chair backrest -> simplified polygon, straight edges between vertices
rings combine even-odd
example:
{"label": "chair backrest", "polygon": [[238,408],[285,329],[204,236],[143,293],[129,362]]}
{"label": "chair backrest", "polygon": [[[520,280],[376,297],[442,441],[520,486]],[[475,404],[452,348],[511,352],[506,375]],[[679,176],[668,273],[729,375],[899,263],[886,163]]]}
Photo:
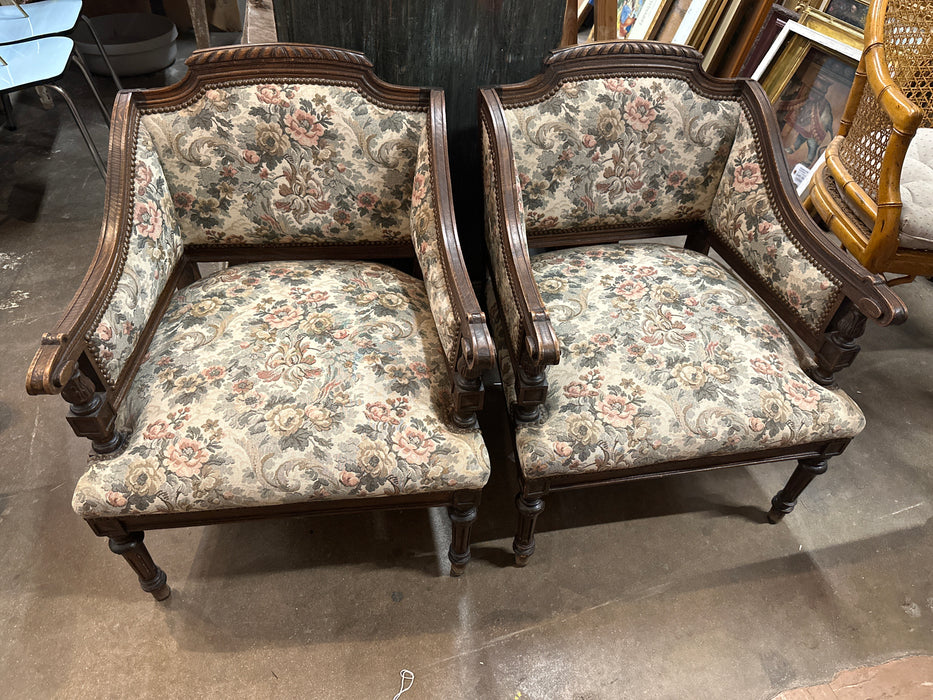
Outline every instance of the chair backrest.
{"label": "chair backrest", "polygon": [[139,138],[151,137],[174,200],[174,210],[184,242],[191,245],[242,244],[404,243],[410,239],[410,202],[419,141],[428,115],[419,90],[409,92],[409,101],[396,104],[335,78],[291,76],[246,81],[229,78],[224,82],[210,82],[172,109],[144,110],[139,122]]}
{"label": "chair backrest", "polygon": [[[568,245],[710,230],[710,242],[789,325],[814,347],[840,304],[842,283],[829,272],[827,246],[790,223],[806,216],[772,187],[792,187],[769,103],[758,85],[744,80],[718,80],[701,71],[701,55],[689,48],[652,43],[622,42],[569,48],[551,54],[544,73],[533,80],[484,92],[485,110],[500,112],[515,166],[529,247]],[[484,117],[484,148],[489,149],[495,120]],[[490,215],[490,228],[502,226],[503,216]],[[498,247],[494,232],[488,246],[494,256]]]}
{"label": "chair backrest", "polygon": [[[303,45],[272,45],[197,52],[188,59],[189,72],[180,84],[160,89],[119,94],[111,139],[111,173],[108,197],[130,200],[133,217],[108,234],[124,252],[122,266],[108,293],[110,298],[88,330],[88,347],[103,380],[114,387],[150,329],[144,323],[172,286],[182,254],[193,260],[302,257],[416,257],[411,235],[412,193],[420,141],[428,132],[431,90],[391,86],[377,79],[362,54]],[[158,274],[150,274],[155,260]]]}
{"label": "chair backrest", "polygon": [[[867,219],[875,219],[878,205],[899,208],[901,201],[899,190],[900,172],[909,143],[918,128],[933,128],[933,3],[904,0],[872,0],[866,26],[866,46],[840,127],[840,138],[827,154],[827,160],[838,182],[852,182],[862,190],[851,193]],[[838,153],[839,164],[831,160],[834,151]]]}
{"label": "chair backrest", "polygon": [[893,80],[913,104],[920,108],[922,114],[919,128],[933,128],[933,4],[927,0],[886,0],[887,9],[884,13],[883,36],[884,53],[888,69]]}
{"label": "chair backrest", "polygon": [[537,230],[555,231],[580,228],[609,227],[667,220],[699,220],[709,207],[723,169],[728,146],[733,138],[740,108],[736,103],[714,99],[698,93],[687,80],[671,77],[629,76],[566,81],[537,103],[505,109],[518,176],[521,184],[528,234],[533,237]]}

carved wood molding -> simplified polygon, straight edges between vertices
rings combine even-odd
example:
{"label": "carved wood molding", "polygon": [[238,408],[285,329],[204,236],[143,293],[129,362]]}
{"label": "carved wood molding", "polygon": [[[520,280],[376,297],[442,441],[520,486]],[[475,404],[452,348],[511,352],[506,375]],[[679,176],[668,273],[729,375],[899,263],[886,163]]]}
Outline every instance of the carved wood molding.
{"label": "carved wood molding", "polygon": [[359,513],[376,510],[407,509],[440,506],[451,506],[478,501],[483,491],[462,489],[454,491],[440,491],[353,499],[295,502],[275,505],[223,508],[214,510],[163,512],[115,517],[85,518],[94,533],[100,536],[110,536],[142,531],[181,527],[189,527],[247,520],[289,517],[313,514],[317,515]]}
{"label": "carved wood molding", "polygon": [[551,325],[547,311],[536,285],[532,272],[524,225],[518,214],[521,194],[516,184],[514,158],[502,107],[497,90],[487,89],[480,92],[480,122],[488,137],[493,163],[495,182],[493,189],[496,199],[497,219],[499,223],[498,239],[501,257],[506,266],[507,286],[522,323],[522,345],[512,348],[512,332],[507,333],[510,349],[517,365],[529,375],[543,375],[547,365],[557,364],[560,356],[559,343]]}
{"label": "carved wood molding", "polygon": [[546,66],[582,58],[590,58],[594,56],[626,56],[633,55],[642,56],[646,55],[687,59],[695,61],[702,61],[703,55],[694,48],[684,45],[647,41],[625,41],[621,42],[594,42],[565,48],[552,51],[543,61]]}
{"label": "carved wood molding", "polygon": [[686,80],[697,93],[712,99],[737,99],[741,89],[734,80],[716,78],[702,70],[702,55],[690,47],[654,42],[634,42],[625,41],[588,44],[556,50],[545,59],[543,72],[524,82],[495,87],[505,109],[527,106],[547,100],[564,82],[619,77],[663,77]]}
{"label": "carved wood molding", "polygon": [[32,394],[59,394],[71,377],[80,357],[90,361],[86,352],[86,335],[101,311],[102,306],[110,296],[121,274],[125,258],[126,239],[132,222],[132,175],[135,165],[135,124],[137,116],[130,92],[122,91],[116,96],[111,123],[103,223],[97,248],[89,268],[76,293],[53,332],[44,334],[42,343],[31,364],[27,377],[27,393]]}
{"label": "carved wood molding", "polygon": [[350,50],[318,45],[312,45],[293,43],[275,43],[243,45],[194,51],[185,62],[188,67],[233,63],[240,63],[244,61],[316,61],[339,62],[373,68],[372,64],[362,53]]}
{"label": "carved wood molding", "polygon": [[449,359],[452,365],[451,369],[467,379],[475,379],[495,364],[495,350],[486,323],[485,316],[475,296],[461,251],[454,213],[447,140],[445,99],[443,91],[432,90],[428,132],[433,193],[435,204],[437,241],[447,294],[451,301],[461,335],[455,349],[456,356]]}
{"label": "carved wood molding", "polygon": [[664,475],[686,474],[691,472],[806,459],[826,459],[842,454],[852,440],[835,438],[801,445],[771,448],[754,452],[745,452],[728,455],[715,455],[614,470],[566,474],[532,479],[523,474],[524,489],[528,492],[544,494],[571,489],[652,478]]}
{"label": "carved wood molding", "polygon": [[297,44],[265,44],[200,50],[193,53],[186,62],[189,70],[180,82],[170,87],[134,91],[135,101],[143,113],[178,110],[200,98],[207,89],[242,85],[288,82],[346,86],[355,89],[372,104],[388,109],[427,112],[430,104],[430,94],[428,89],[390,84],[375,75],[372,64],[362,53],[325,46]]}

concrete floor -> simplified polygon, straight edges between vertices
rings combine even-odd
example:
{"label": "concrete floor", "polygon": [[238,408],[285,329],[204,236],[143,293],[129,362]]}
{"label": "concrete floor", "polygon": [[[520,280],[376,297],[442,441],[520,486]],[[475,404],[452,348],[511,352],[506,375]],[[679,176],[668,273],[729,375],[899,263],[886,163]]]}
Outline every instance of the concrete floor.
{"label": "concrete floor", "polygon": [[[83,276],[98,238],[104,187],[64,107],[43,111],[33,91],[17,99],[18,132],[0,131],[0,349],[0,675],[3,698],[239,697],[393,698],[405,668],[416,675],[404,700],[423,698],[771,698],[785,689],[828,681],[841,669],[933,650],[933,469],[933,285],[925,280],[899,288],[912,311],[906,326],[868,329],[857,364],[839,378],[867,413],[868,428],[804,495],[795,513],[778,526],[764,524],[764,509],[793,467],[789,464],[700,474],[553,496],[539,522],[538,551],[524,571],[510,567],[515,475],[499,470],[491,479],[474,533],[474,560],[461,580],[446,577],[448,528],[445,512],[434,510],[271,521],[149,533],[147,543],[175,591],[162,605],[141,592],[131,571],[71,510],[70,497],[88,448],[67,426],[60,398],[25,396],[24,376],[42,333],[51,329]],[[79,83],[71,81],[101,149],[106,131]],[[181,63],[165,75],[127,81],[128,86],[173,81]]]}

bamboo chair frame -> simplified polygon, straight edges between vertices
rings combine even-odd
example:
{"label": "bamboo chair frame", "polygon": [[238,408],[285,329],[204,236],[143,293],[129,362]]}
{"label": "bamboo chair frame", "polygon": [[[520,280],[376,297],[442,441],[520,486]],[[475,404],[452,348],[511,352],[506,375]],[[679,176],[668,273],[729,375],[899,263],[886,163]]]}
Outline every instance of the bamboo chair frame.
{"label": "bamboo chair frame", "polygon": [[866,44],[846,106],[838,134],[826,150],[826,162],[814,176],[814,185],[807,204],[862,264],[872,272],[907,275],[893,282],[910,281],[915,276],[933,276],[933,251],[904,247],[900,242],[902,203],[900,187],[902,168],[907,151],[918,129],[933,127],[933,5],[920,13],[919,4],[907,0],[874,0],[870,6],[865,35]]}

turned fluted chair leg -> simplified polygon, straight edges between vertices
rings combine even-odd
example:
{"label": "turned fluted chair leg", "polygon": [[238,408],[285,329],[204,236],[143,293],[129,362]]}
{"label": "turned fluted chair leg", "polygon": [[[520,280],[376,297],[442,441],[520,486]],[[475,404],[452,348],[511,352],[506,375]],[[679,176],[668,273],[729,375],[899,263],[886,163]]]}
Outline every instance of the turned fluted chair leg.
{"label": "turned fluted chair leg", "polygon": [[472,526],[477,516],[477,502],[457,503],[448,508],[448,514],[452,527],[452,538],[448,553],[448,558],[450,562],[450,575],[456,577],[462,575],[466,566],[471,559],[470,546],[470,536]]}
{"label": "turned fluted chair leg", "polygon": [[143,542],[144,532],[131,532],[124,535],[109,536],[109,547],[113,553],[123,556],[133,570],[137,573],[141,588],[146,592],[151,593],[156,600],[164,600],[170,596],[171,592],[165,573],[155,564]]}
{"label": "turned fluted chair leg", "polygon": [[784,488],[773,497],[768,517],[769,523],[776,524],[786,515],[793,511],[798,497],[814,478],[827,470],[827,462],[826,458],[817,458],[801,459]]}
{"label": "turned fluted chair leg", "polygon": [[542,498],[529,496],[519,493],[516,498],[516,505],[519,515],[517,532],[513,541],[513,548],[516,566],[522,567],[526,565],[535,548],[534,532],[537,518],[544,509],[544,502]]}

